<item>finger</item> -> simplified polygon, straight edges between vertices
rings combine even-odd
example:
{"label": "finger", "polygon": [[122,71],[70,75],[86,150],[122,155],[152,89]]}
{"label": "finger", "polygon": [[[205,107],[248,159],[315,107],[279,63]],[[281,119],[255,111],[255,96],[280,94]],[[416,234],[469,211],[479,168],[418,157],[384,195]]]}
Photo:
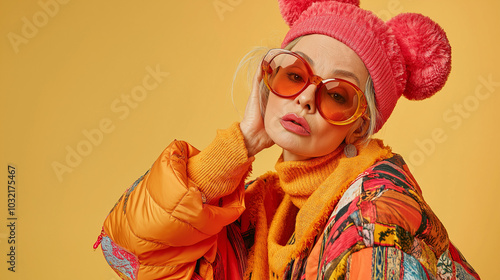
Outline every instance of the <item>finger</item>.
{"label": "finger", "polygon": [[262,79],[263,75],[262,73],[262,69],[259,67],[254,75],[253,81],[251,94],[250,98],[257,99],[257,101],[260,93],[260,86]]}
{"label": "finger", "polygon": [[256,85],[260,84],[261,81],[263,76],[263,71],[261,67],[258,67],[255,74],[254,75],[254,85]]}
{"label": "finger", "polygon": [[260,67],[259,67],[254,75],[253,82],[252,90],[246,105],[246,110],[245,114],[250,113],[257,111],[256,113],[260,115],[260,88],[261,90],[260,84],[262,80],[262,71]]}

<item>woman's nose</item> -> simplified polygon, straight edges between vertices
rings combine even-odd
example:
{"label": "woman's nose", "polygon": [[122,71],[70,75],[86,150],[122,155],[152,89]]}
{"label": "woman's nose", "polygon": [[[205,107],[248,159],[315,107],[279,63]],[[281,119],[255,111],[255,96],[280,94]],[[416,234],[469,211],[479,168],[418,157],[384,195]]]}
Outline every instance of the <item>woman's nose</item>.
{"label": "woman's nose", "polygon": [[315,96],[316,94],[317,86],[313,84],[310,84],[307,88],[296,97],[295,102],[300,106],[308,113],[314,114],[316,110]]}

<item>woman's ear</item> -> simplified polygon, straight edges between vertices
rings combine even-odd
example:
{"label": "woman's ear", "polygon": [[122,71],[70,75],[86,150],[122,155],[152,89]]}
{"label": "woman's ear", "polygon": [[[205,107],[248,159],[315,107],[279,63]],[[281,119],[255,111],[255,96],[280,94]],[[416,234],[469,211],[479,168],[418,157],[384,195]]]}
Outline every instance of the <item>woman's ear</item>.
{"label": "woman's ear", "polygon": [[346,136],[345,141],[348,145],[354,143],[359,140],[365,138],[365,137],[370,125],[370,118],[365,114],[357,120],[356,120]]}

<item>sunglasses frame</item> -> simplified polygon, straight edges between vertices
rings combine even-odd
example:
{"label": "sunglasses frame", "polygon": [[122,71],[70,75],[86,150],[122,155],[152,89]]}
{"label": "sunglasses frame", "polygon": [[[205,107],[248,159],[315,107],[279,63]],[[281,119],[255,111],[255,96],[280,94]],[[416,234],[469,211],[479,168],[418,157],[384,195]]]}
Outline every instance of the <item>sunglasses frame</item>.
{"label": "sunglasses frame", "polygon": [[[346,125],[355,121],[365,113],[367,106],[367,102],[364,94],[358,86],[347,80],[337,78],[325,79],[317,75],[315,75],[311,67],[307,61],[295,52],[283,49],[271,49],[264,57],[261,64],[261,68],[263,73],[263,80],[268,89],[276,95],[283,98],[294,98],[299,95],[308,87],[312,84],[316,86],[315,97],[316,107],[323,118],[328,122],[335,125]],[[300,60],[305,66],[309,74],[309,78],[303,88],[298,92],[289,96],[280,94],[272,89],[269,83],[268,77],[272,72],[270,64],[279,54],[288,54],[293,56]],[[325,86],[325,84],[334,81],[340,81],[349,84],[355,91],[359,100],[356,110],[352,116],[345,120],[341,121],[329,120],[321,110],[321,98],[320,89]]]}

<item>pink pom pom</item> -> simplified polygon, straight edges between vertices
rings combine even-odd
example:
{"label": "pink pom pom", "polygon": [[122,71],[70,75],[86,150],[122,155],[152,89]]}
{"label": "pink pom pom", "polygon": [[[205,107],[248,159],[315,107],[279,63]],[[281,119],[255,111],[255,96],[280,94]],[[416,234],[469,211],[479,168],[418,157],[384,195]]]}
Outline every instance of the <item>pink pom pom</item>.
{"label": "pink pom pom", "polygon": [[407,73],[407,81],[406,88],[402,95],[411,100],[421,100],[432,96],[443,87],[447,79],[451,69],[451,47],[444,31],[440,26],[429,18],[420,14],[410,13],[406,13],[397,16],[387,22],[396,38],[401,50],[406,63]]}
{"label": "pink pom pom", "polygon": [[[323,2],[329,0],[278,0],[281,13],[283,18],[287,24],[291,27],[298,18],[302,13],[302,12],[306,10],[315,2]],[[338,0],[334,2],[340,2],[355,5],[359,7],[359,0]]]}

